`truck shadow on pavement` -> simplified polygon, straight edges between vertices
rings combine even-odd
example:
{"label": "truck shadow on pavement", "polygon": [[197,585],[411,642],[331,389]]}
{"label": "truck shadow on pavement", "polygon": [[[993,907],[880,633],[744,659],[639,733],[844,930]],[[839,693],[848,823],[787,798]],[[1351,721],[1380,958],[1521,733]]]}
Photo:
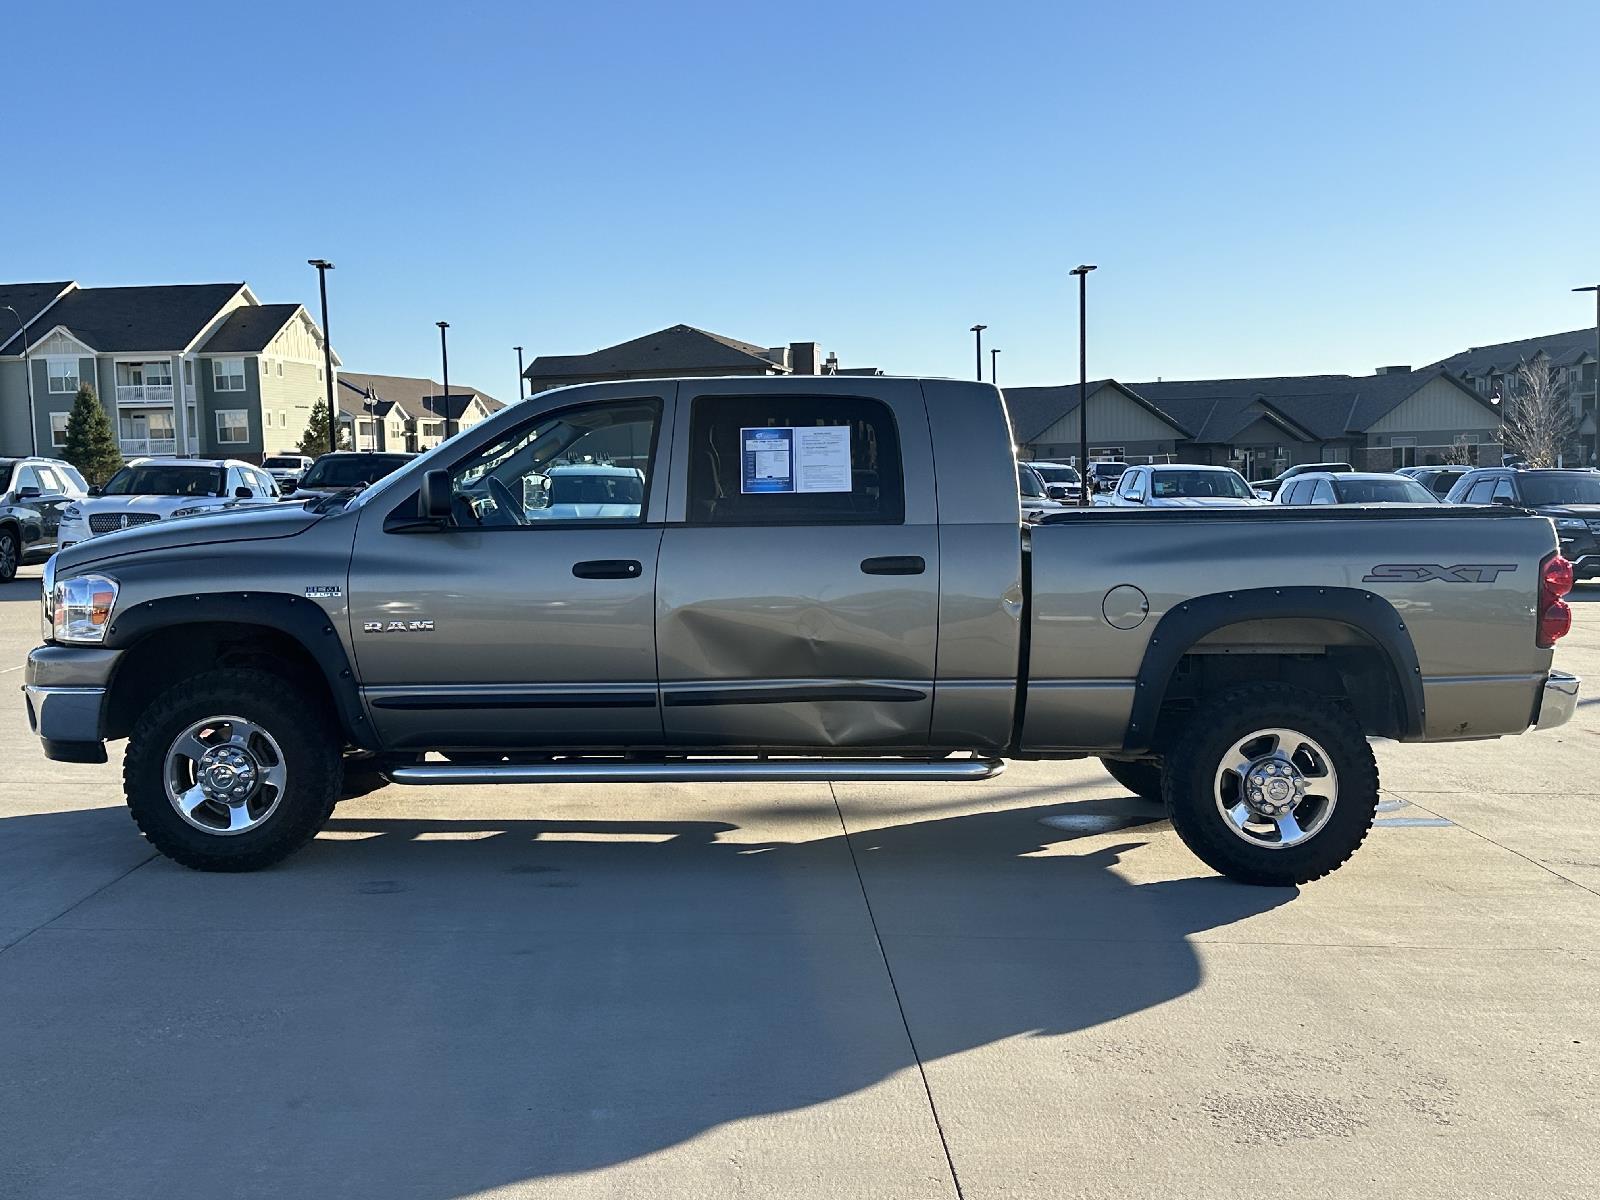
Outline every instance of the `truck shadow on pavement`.
{"label": "truck shadow on pavement", "polygon": [[[1077,1033],[1175,999],[1200,985],[1203,970],[1189,938],[1287,903],[1295,890],[1242,887],[1214,877],[1132,883],[1112,867],[1149,835],[1171,836],[1140,801],[1124,798],[986,811],[798,841],[758,841],[730,821],[405,820],[336,815],[323,838],[277,869],[248,876],[200,875],[154,859],[0,955],[0,1111],[10,1132],[0,1183],[30,1195],[454,1197],[528,1180],[612,1168],[709,1134],[719,1140],[688,1155],[714,1177],[743,1143],[738,1121],[781,1115],[744,1171],[817,1165],[820,1178],[867,1180],[899,1156],[908,1166],[937,1142],[916,1066],[1020,1036],[1057,1039],[1067,1081]],[[0,820],[15,865],[30,845],[107,853],[120,813],[104,809]],[[654,1194],[680,1194],[670,1164],[637,1164]],[[886,1158],[851,1174],[852,1157],[877,1144]],[[751,822],[782,829],[782,801]]]}

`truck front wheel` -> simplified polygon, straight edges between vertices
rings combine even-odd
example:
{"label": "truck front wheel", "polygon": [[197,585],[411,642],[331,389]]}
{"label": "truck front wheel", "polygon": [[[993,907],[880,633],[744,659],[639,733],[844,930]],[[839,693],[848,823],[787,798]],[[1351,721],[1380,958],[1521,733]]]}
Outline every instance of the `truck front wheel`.
{"label": "truck front wheel", "polygon": [[323,708],[288,681],[264,671],[222,668],[188,679],[162,693],[145,711],[132,729],[124,761],[124,785],[131,815],[146,839],[164,854],[187,867],[215,871],[248,871],[274,864],[310,840],[328,819],[340,792],[342,747]]}
{"label": "truck front wheel", "polygon": [[1359,725],[1345,709],[1302,689],[1274,683],[1234,688],[1204,708],[1208,716],[1197,717],[1167,755],[1163,789],[1168,813],[1181,839],[1204,862],[1226,876],[1246,883],[1284,886],[1312,881],[1340,867],[1361,844],[1372,824],[1378,801],[1378,772],[1371,748]]}

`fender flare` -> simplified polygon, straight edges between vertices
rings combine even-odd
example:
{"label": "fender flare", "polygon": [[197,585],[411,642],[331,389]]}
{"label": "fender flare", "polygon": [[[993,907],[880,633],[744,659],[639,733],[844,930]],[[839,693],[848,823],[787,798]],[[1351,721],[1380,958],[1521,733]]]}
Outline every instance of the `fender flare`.
{"label": "fender flare", "polygon": [[1178,663],[1197,641],[1218,629],[1241,622],[1264,619],[1323,619],[1350,626],[1368,637],[1384,656],[1398,685],[1403,738],[1420,737],[1424,726],[1425,712],[1421,669],[1412,639],[1403,618],[1390,602],[1374,593],[1353,587],[1305,587],[1247,589],[1204,595],[1180,603],[1167,611],[1153,630],[1138,675],[1123,750],[1128,753],[1149,751],[1162,704]]}
{"label": "fender flare", "polygon": [[114,615],[104,646],[109,649],[130,649],[149,635],[169,628],[198,623],[264,627],[291,637],[302,646],[319,669],[327,685],[346,737],[353,745],[374,751],[380,748],[364,707],[347,652],[336,630],[335,619],[312,600],[277,592],[227,592],[223,593],[189,593],[144,601]]}

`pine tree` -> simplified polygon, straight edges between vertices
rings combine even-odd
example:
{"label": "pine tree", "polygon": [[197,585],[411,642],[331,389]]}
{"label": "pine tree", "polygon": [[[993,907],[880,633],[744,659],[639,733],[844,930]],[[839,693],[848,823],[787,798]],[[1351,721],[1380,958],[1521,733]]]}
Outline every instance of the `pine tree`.
{"label": "pine tree", "polygon": [[314,457],[335,448],[344,448],[348,445],[343,428],[337,430],[338,445],[330,444],[328,411],[326,403],[320,400],[313,404],[308,424],[298,444],[300,454]]}
{"label": "pine tree", "polygon": [[102,484],[123,465],[123,457],[113,428],[91,385],[85,382],[79,387],[68,419],[63,457],[80,471],[90,484]]}

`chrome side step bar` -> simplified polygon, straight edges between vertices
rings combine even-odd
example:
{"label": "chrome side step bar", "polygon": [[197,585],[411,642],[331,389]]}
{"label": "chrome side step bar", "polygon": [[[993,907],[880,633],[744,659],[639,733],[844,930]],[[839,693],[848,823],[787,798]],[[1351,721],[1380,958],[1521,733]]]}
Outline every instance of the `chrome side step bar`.
{"label": "chrome side step bar", "polygon": [[408,785],[468,784],[603,783],[786,782],[978,781],[999,775],[1005,768],[1004,760],[971,758],[938,760],[707,759],[666,762],[633,762],[601,759],[529,764],[482,764],[426,763],[391,767],[383,773],[394,783]]}

